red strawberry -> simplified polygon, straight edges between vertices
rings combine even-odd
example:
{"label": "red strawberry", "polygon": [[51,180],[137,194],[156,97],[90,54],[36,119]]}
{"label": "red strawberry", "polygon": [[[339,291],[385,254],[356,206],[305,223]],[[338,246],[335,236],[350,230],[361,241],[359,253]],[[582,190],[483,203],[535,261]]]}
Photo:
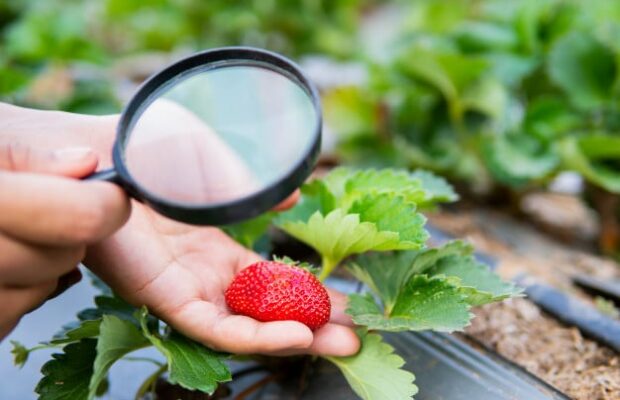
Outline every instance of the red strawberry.
{"label": "red strawberry", "polygon": [[263,322],[285,320],[294,320],[303,323],[313,330],[320,328],[328,322],[331,310],[331,305],[327,291],[318,279],[311,273],[304,269],[273,261],[262,261],[248,266],[236,275],[225,294],[226,304],[235,313],[245,315]]}

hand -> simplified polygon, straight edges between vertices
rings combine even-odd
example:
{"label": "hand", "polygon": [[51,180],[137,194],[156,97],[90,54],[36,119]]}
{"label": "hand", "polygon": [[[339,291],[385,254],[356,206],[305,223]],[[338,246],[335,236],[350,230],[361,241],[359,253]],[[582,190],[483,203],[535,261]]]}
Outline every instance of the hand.
{"label": "hand", "polygon": [[295,321],[260,322],[248,317],[231,314],[225,303],[224,292],[236,273],[246,266],[260,259],[258,255],[242,247],[216,228],[200,228],[186,225],[165,219],[142,205],[134,204],[130,221],[114,235],[106,240],[89,248],[86,264],[122,297],[136,306],[144,304],[156,315],[186,335],[212,348],[239,354],[255,353],[281,355],[304,353],[344,356],[353,354],[358,350],[359,344],[357,337],[351,328],[351,320],[343,313],[347,298],[332,291],[332,321],[314,333],[304,325]]}
{"label": "hand", "polygon": [[[168,220],[156,214],[141,204],[134,204],[131,219],[121,230],[106,240],[89,248],[86,263],[118,293],[135,305],[145,305],[161,318],[183,333],[213,348],[236,353],[286,354],[307,353],[342,356],[354,354],[359,348],[358,338],[350,327],[351,321],[344,313],[346,299],[340,294],[332,293],[332,322],[316,332],[311,332],[305,325],[290,321],[262,323],[247,317],[231,315],[224,302],[223,292],[236,272],[258,259],[257,255],[237,244],[218,229],[193,227]],[[43,121],[48,131],[59,132],[54,135],[41,136],[24,125],[15,140],[35,137],[37,145],[52,147],[89,144],[96,147],[107,165],[116,124],[116,117],[89,117],[18,109],[23,116],[23,121]],[[280,207],[291,207],[298,195],[297,191]],[[0,103],[0,140],[2,131],[2,117],[3,107]],[[14,107],[4,106],[4,111],[14,115]]]}
{"label": "hand", "polygon": [[0,142],[0,237],[0,303],[3,311],[0,315],[0,339],[7,335],[17,323],[22,315],[37,307],[49,297],[79,280],[80,274],[76,267],[85,254],[86,245],[103,239],[125,222],[129,216],[129,203],[123,192],[113,185],[99,182],[85,183],[70,179],[87,175],[95,170],[98,158],[94,152],[84,148],[55,152],[41,151],[33,148]]}

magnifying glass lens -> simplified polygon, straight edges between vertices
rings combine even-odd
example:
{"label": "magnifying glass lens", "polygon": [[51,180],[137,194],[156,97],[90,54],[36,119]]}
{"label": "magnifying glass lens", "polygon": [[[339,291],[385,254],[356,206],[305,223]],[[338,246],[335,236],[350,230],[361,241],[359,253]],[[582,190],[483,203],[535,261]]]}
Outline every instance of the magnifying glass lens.
{"label": "magnifying glass lens", "polygon": [[315,142],[317,114],[311,95],[290,76],[258,65],[234,65],[191,70],[163,86],[152,95],[151,99],[134,120],[124,144],[124,159],[128,172],[141,189],[168,202],[201,207],[234,202],[270,188],[297,167]]}

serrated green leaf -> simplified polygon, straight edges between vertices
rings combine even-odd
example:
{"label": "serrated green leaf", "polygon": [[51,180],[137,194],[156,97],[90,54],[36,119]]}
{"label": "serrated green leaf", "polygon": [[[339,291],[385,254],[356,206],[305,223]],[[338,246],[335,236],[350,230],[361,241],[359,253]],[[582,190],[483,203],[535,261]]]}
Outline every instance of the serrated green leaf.
{"label": "serrated green leaf", "polygon": [[387,244],[374,249],[378,250],[416,249],[422,247],[428,238],[428,234],[424,228],[426,220],[421,214],[417,213],[415,204],[409,202],[402,196],[385,193],[373,195],[366,195],[353,203],[349,210],[349,214],[359,214],[360,221],[374,223],[379,231],[398,233],[399,245]]}
{"label": "serrated green leaf", "polygon": [[430,269],[426,272],[431,276],[436,275],[444,275],[450,277],[455,277],[459,279],[455,282],[466,296],[466,301],[473,306],[477,306],[493,302],[520,295],[523,291],[511,283],[505,282],[485,265],[477,261],[472,257],[447,256],[441,259]]}
{"label": "serrated green leaf", "polygon": [[214,351],[172,330],[166,336],[161,337],[158,332],[152,332],[146,324],[148,313],[144,307],[139,314],[142,330],[147,339],[166,357],[168,364],[169,381],[190,390],[198,390],[210,394],[214,392],[219,382],[226,382],[232,379],[231,373],[224,361],[226,355]]}
{"label": "serrated green leaf", "polygon": [[14,360],[14,364],[20,368],[26,363],[29,355],[29,350],[23,345],[19,341],[11,340],[10,342],[12,346],[11,352],[13,355]]}
{"label": "serrated green leaf", "polygon": [[336,207],[336,200],[333,194],[322,180],[315,180],[303,185],[301,189],[302,196],[296,205],[291,209],[278,215],[275,223],[280,224],[286,221],[297,221],[306,222],[317,211],[324,215],[326,215]]}
{"label": "serrated green leaf", "polygon": [[321,180],[325,186],[328,191],[334,196],[334,200],[342,198],[345,194],[345,187],[347,182],[353,175],[357,173],[357,170],[349,167],[341,167],[343,166],[332,169],[325,177],[324,176]]}
{"label": "serrated green leaf", "polygon": [[72,323],[64,326],[62,331],[54,335],[54,338],[49,342],[53,344],[61,344],[75,342],[85,338],[98,337],[101,320],[85,320]]}
{"label": "serrated green leaf", "polygon": [[[430,248],[414,252],[415,254],[411,268],[413,274],[417,274],[426,273],[426,271],[434,266],[437,262],[446,257],[455,256],[467,256],[473,253],[474,249],[469,243],[459,240],[453,240],[438,247]],[[389,263],[389,260],[383,260],[384,263]]]}
{"label": "serrated green leaf", "polygon": [[441,202],[452,202],[458,200],[459,196],[454,190],[452,186],[442,177],[436,175],[429,171],[419,169],[411,173],[411,177],[420,181],[425,195],[424,202],[418,204],[419,207],[423,207],[427,205],[432,205]]}
{"label": "serrated green leaf", "polygon": [[375,222],[365,222],[360,220],[360,214],[347,214],[341,209],[337,209],[324,216],[317,211],[306,223],[298,221],[294,222],[286,221],[279,226],[292,236],[314,248],[325,259],[329,260],[329,265],[334,266],[347,256],[373,250],[378,250],[382,251],[406,248],[417,248],[421,245],[419,241],[400,240],[399,233],[390,231],[380,231]]}
{"label": "serrated green leaf", "polygon": [[376,295],[380,297],[386,309],[391,310],[402,287],[415,272],[413,265],[414,260],[419,253],[415,251],[400,251],[391,253],[372,253],[359,256],[348,267],[354,276],[368,286]]}
{"label": "serrated green leaf", "polygon": [[94,300],[97,307],[95,308],[86,309],[77,314],[80,320],[94,320],[101,319],[106,314],[114,315],[124,320],[135,323],[138,327],[138,321],[135,319],[134,314],[137,309],[119,297],[113,296],[96,296]]}
{"label": "serrated green leaf", "polygon": [[569,95],[570,100],[578,107],[589,110],[599,107],[610,99],[612,87],[616,77],[615,54],[607,47],[602,44],[590,33],[573,31],[559,39],[550,50],[548,64],[548,73],[552,81]]}
{"label": "serrated green leaf", "polygon": [[433,330],[450,332],[461,329],[468,324],[472,316],[469,310],[470,306],[466,301],[466,297],[453,282],[450,278],[437,276],[430,278],[424,275],[414,275],[403,287],[398,296],[392,309],[387,316],[379,312],[379,307],[372,308],[370,302],[374,300],[370,297],[363,298],[358,295],[351,295],[347,313],[351,315],[355,323],[366,326],[370,329],[390,331],[404,331]]}
{"label": "serrated green leaf", "polygon": [[422,181],[411,176],[411,174],[403,170],[389,169],[367,169],[357,171],[349,176],[345,183],[345,195],[338,205],[346,210],[355,200],[369,194],[382,194],[387,193],[404,197],[407,202],[418,203],[424,202],[426,195],[422,187]]}
{"label": "serrated green leaf", "polygon": [[127,354],[138,349],[148,346],[150,343],[136,326],[130,322],[121,319],[113,315],[104,315],[99,330],[99,337],[97,343],[97,355],[94,362],[93,369],[93,373],[89,385],[88,400],[93,399],[102,383],[105,379],[109,370],[113,364]]}
{"label": "serrated green leaf", "polygon": [[248,248],[252,249],[257,240],[266,233],[274,217],[274,214],[267,212],[255,218],[235,224],[228,225],[221,227],[225,232],[239,243]]}
{"label": "serrated green leaf", "polygon": [[389,345],[383,342],[380,335],[368,333],[362,339],[362,345],[360,350],[356,355],[348,357],[324,357],[339,368],[356,394],[365,400],[401,400],[410,399],[417,393],[418,389],[413,383],[415,376],[411,373],[402,369],[405,361],[394,353],[394,349]]}
{"label": "serrated green leaf", "polygon": [[39,394],[39,400],[84,400],[88,399],[89,384],[93,371],[93,366],[96,356],[96,347],[97,341],[94,339],[84,339],[78,342],[68,344],[63,349],[63,353],[56,353],[52,355],[52,359],[44,364],[41,370],[43,377],[36,386],[35,392]]}
{"label": "serrated green leaf", "polygon": [[441,259],[455,255],[461,257],[469,255],[474,251],[471,245],[461,241],[455,240],[436,248],[432,248],[415,251],[400,251],[385,253],[371,253],[358,256],[348,267],[355,277],[366,284],[381,300],[388,313],[392,310],[397,297],[405,283],[415,274],[424,273],[438,263]]}

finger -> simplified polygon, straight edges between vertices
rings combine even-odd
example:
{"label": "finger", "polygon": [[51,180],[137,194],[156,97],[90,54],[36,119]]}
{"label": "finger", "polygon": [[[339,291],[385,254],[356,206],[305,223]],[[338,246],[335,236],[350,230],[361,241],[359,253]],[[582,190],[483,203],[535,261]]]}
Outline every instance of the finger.
{"label": "finger", "polygon": [[0,236],[0,272],[2,279],[2,284],[11,285],[30,286],[54,279],[70,271],[77,266],[84,256],[85,247],[58,247],[28,244],[24,242],[14,240]]}
{"label": "finger", "polygon": [[338,324],[352,327],[355,325],[350,315],[346,314],[346,311],[348,303],[348,297],[345,295],[331,288],[327,288],[328,293],[330,298],[331,305],[331,309],[330,322]]}
{"label": "finger", "polygon": [[299,189],[297,189],[283,201],[277,205],[272,209],[275,211],[281,211],[286,210],[291,208],[297,203],[299,199],[301,194]]}
{"label": "finger", "polygon": [[52,151],[44,150],[18,143],[0,143],[0,169],[16,172],[27,172],[60,175],[76,178],[82,177],[95,171],[98,161],[97,156],[91,149],[82,147],[61,149],[56,151]]}
{"label": "finger", "polygon": [[97,242],[108,236],[127,221],[130,211],[129,200],[123,191],[115,185],[104,182],[80,182],[65,178],[24,173],[9,173],[0,171],[0,188],[10,188],[10,190],[0,190],[0,231],[12,237],[40,244],[57,245],[72,245]]}
{"label": "finger", "polygon": [[1,321],[0,319],[0,341],[2,341],[17,325],[19,321],[19,319],[9,320],[2,319]]}
{"label": "finger", "polygon": [[322,356],[332,356],[343,357],[356,354],[359,350],[360,346],[360,342],[358,337],[352,329],[338,324],[329,323],[318,330],[314,332],[314,336],[312,344],[308,349],[287,349],[270,353],[270,355],[277,356],[287,356],[307,354]]}
{"label": "finger", "polygon": [[0,287],[0,300],[2,301],[3,311],[0,317],[1,321],[17,321],[25,314],[32,311],[40,306],[46,299],[56,288],[57,284],[55,279],[42,284],[24,288]]}
{"label": "finger", "polygon": [[337,324],[329,323],[318,330],[314,332],[314,340],[308,351],[311,354],[325,356],[335,356],[342,357],[354,355],[359,351],[360,345],[360,340],[352,328],[347,327]]}
{"label": "finger", "polygon": [[196,300],[188,303],[168,316],[167,321],[176,329],[188,336],[214,349],[239,354],[268,354],[289,349],[306,350],[310,347],[313,341],[312,331],[306,326],[298,322],[290,321],[260,322],[246,316],[225,314],[212,303]]}

